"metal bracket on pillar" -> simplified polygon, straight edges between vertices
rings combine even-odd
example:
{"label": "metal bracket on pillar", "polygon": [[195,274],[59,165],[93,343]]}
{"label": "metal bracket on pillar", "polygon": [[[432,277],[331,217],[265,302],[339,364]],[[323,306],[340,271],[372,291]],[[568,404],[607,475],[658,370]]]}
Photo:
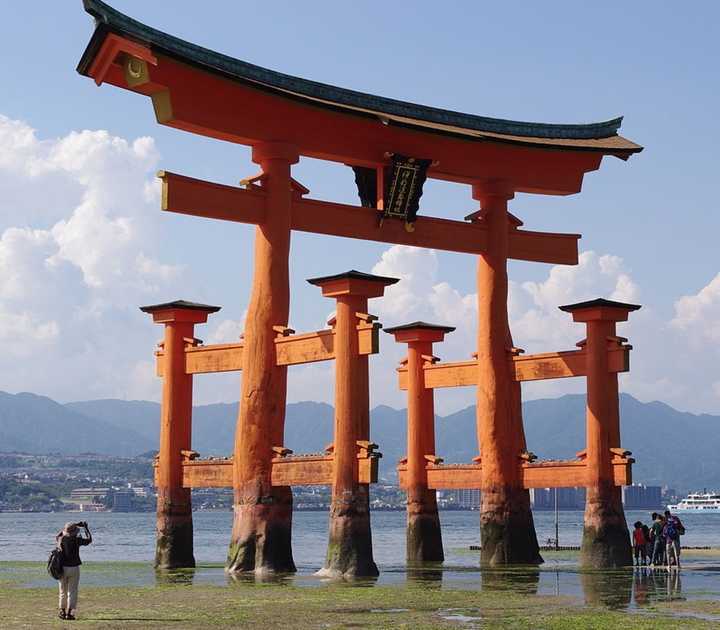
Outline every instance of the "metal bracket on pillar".
{"label": "metal bracket on pillar", "polygon": [[376,443],[371,442],[367,440],[358,440],[356,443],[359,448],[358,450],[357,457],[359,459],[367,459],[373,457],[381,458],[383,455],[375,450],[379,447]]}
{"label": "metal bracket on pillar", "polygon": [[287,337],[291,335],[295,334],[295,330],[286,326],[280,325],[276,325],[272,327],[274,332],[276,332],[278,337]]}
{"label": "metal bracket on pillar", "polygon": [[423,366],[433,365],[437,363],[441,360],[440,357],[433,355],[428,355],[424,354],[420,356],[423,361]]}

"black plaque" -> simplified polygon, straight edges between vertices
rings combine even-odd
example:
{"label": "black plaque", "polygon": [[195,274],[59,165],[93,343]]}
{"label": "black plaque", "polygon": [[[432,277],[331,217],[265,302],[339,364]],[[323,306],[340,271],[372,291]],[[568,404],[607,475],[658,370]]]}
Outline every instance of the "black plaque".
{"label": "black plaque", "polygon": [[427,175],[427,170],[433,160],[428,159],[420,159],[397,154],[393,154],[389,180],[386,184],[385,199],[383,217],[397,218],[403,220],[408,224],[415,223],[419,206],[419,202]]}

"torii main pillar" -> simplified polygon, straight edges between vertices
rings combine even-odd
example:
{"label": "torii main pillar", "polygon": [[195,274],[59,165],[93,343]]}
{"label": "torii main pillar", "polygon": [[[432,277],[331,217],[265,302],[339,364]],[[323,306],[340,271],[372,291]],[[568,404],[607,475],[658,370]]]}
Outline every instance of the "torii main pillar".
{"label": "torii main pillar", "polygon": [[229,572],[253,571],[295,572],[291,546],[292,494],[289,487],[273,487],[271,483],[272,447],[283,444],[286,399],[287,367],[276,365],[275,332],[272,326],[287,326],[289,315],[289,274],[288,261],[290,246],[292,195],[290,167],[299,160],[297,148],[283,143],[264,143],[253,146],[252,160],[260,165],[265,176],[266,206],[264,221],[256,226],[253,283],[245,324],[241,398],[235,440],[233,474],[234,496],[234,520],[226,567]]}
{"label": "torii main pillar", "polygon": [[500,181],[473,185],[473,197],[480,201],[481,209],[478,218],[486,223],[488,231],[487,251],[478,257],[477,281],[478,291],[478,327],[477,350],[478,372],[477,407],[477,426],[482,466],[481,545],[481,563],[488,565],[521,564],[537,564],[542,562],[531,510],[529,491],[523,487],[518,462],[525,448],[525,442],[520,403],[520,390],[511,377],[508,360],[511,350],[507,305],[508,297],[507,262],[508,258],[510,221],[506,203],[514,197],[513,190]]}

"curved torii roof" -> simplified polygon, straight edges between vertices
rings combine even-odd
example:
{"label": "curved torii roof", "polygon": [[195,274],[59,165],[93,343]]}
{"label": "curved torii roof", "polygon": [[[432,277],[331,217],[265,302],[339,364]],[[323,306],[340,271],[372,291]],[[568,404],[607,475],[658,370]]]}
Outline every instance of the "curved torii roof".
{"label": "curved torii roof", "polygon": [[[226,88],[247,111],[233,110],[236,117],[268,110],[268,95],[275,99],[277,110],[287,112],[290,104],[303,107],[292,112],[311,116],[308,111],[325,111],[325,116],[342,114],[346,125],[355,124],[356,137],[367,136],[368,122],[381,123],[387,130],[382,138],[380,130],[371,132],[376,145],[343,151],[336,146],[307,146],[301,154],[361,165],[371,165],[383,159],[377,150],[404,152],[403,144],[412,149],[423,146],[417,137],[403,143],[401,131],[420,133],[426,142],[440,143],[439,137],[476,143],[543,149],[576,155],[579,161],[571,169],[567,158],[556,158],[557,164],[541,166],[533,181],[518,181],[515,190],[556,194],[577,193],[583,173],[597,168],[602,155],[612,155],[625,159],[643,148],[617,134],[623,118],[588,124],[555,124],[526,122],[492,118],[399,101],[292,76],[257,66],[188,42],[145,25],[119,12],[100,0],[83,0],[85,9],[96,19],[96,28],[77,68],[79,73],[92,77],[99,83],[105,81],[153,96],[153,89],[165,89],[174,105],[180,102],[183,82],[194,81],[200,94],[219,80],[234,84]],[[252,145],[259,138],[234,122],[207,126],[202,116],[185,116],[177,114],[189,106],[170,107],[169,100],[160,108],[178,116],[157,116],[160,122],[190,131]],[[149,86],[139,87],[122,79],[118,55],[135,53],[122,48],[147,51],[147,59],[152,59]],[[446,160],[439,170],[428,175],[456,181],[471,181],[470,173]],[[568,184],[542,180],[544,168],[567,171]],[[488,159],[477,149],[469,149],[461,158],[476,165]],[[121,44],[108,53],[105,49],[113,36]],[[196,109],[209,107],[207,102],[192,104]],[[538,161],[539,156],[525,157],[524,162]],[[252,104],[247,96],[250,90],[256,95]],[[433,154],[415,154],[419,157],[438,158]],[[448,153],[437,148],[441,160]],[[274,113],[274,124],[283,117]],[[98,66],[103,66],[102,76],[98,76]],[[301,146],[297,138],[287,138]],[[316,113],[311,125],[320,119]],[[491,175],[502,178],[504,173]],[[103,60],[109,53],[113,58]]]}

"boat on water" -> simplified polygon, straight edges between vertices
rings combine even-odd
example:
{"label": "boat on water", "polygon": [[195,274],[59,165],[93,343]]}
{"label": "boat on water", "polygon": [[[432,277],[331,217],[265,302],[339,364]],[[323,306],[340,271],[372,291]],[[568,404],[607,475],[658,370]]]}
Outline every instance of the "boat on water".
{"label": "boat on water", "polygon": [[714,492],[705,492],[701,493],[692,493],[675,505],[669,505],[668,508],[671,512],[716,512],[720,513],[720,493]]}

